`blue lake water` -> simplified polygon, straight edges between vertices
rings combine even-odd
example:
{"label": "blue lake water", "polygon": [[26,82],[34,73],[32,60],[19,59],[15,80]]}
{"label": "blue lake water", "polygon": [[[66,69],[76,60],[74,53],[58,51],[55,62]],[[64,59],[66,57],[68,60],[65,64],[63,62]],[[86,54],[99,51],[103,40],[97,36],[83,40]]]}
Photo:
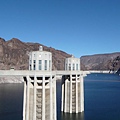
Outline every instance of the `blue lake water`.
{"label": "blue lake water", "polygon": [[[86,77],[84,78],[85,98],[85,110],[83,113],[73,114],[69,114],[61,113],[60,109],[61,105],[61,82],[59,81],[57,81],[57,120],[120,120],[120,76],[113,74],[90,74]],[[23,84],[0,84],[0,120],[22,120],[22,116],[23,96]]]}
{"label": "blue lake water", "polygon": [[116,75],[112,74],[90,74],[92,75],[88,75],[85,79],[85,110],[84,114],[85,120],[120,120],[120,77]]}
{"label": "blue lake water", "polygon": [[22,104],[23,98],[23,84],[17,83],[19,84],[0,84],[0,120],[22,120],[22,108],[23,104],[22,106],[23,102]]}

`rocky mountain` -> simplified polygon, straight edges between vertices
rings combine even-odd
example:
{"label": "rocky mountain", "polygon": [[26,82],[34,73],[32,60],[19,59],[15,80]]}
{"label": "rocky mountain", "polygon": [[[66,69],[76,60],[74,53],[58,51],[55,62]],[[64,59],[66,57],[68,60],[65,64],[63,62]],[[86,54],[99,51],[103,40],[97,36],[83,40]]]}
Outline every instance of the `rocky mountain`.
{"label": "rocky mountain", "polygon": [[99,54],[95,55],[83,56],[79,59],[81,59],[81,69],[84,70],[113,70],[111,71],[118,70],[120,67],[120,52],[116,52],[118,53],[104,54]]}
{"label": "rocky mountain", "polygon": [[[0,38],[0,69],[5,70],[9,69],[12,67],[17,70],[27,70],[28,68],[28,60],[29,56],[28,56],[30,51],[36,51],[40,48],[38,47],[42,44],[36,43],[29,43],[23,42],[16,38],[14,38],[10,40],[7,41],[2,38]],[[81,69],[84,70],[118,70],[120,67],[120,52],[117,53],[106,54],[102,54],[94,55],[83,56],[79,59],[81,59]],[[53,49],[55,48],[49,47],[42,45],[44,50],[47,51],[52,52],[53,68],[53,70],[64,70],[64,64],[65,58],[70,57],[71,55],[64,52],[64,51]]]}
{"label": "rocky mountain", "polygon": [[[6,41],[2,38],[0,38],[0,69],[4,70],[11,69],[9,68],[14,67],[14,69],[19,70],[23,70],[28,69],[28,60],[29,56],[28,56],[30,51],[36,51],[40,48],[38,47],[42,44],[36,43],[27,43],[23,42],[16,38],[14,38],[10,40]],[[53,62],[53,69],[56,70],[54,69],[63,70],[64,68],[64,61],[66,57],[68,57],[72,56],[62,51],[54,49],[55,48],[49,47],[42,45],[44,50],[47,51],[48,51],[52,52]]]}

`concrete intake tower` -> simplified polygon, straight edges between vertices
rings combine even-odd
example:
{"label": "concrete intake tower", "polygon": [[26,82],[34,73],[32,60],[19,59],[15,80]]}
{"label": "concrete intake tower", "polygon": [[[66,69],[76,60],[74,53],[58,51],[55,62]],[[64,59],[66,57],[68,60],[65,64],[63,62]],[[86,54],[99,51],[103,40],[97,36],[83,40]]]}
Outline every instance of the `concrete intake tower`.
{"label": "concrete intake tower", "polygon": [[62,76],[62,88],[61,111],[70,113],[74,113],[83,112],[84,110],[84,93],[83,78],[84,74],[80,69],[80,59],[78,58],[73,57],[67,58],[65,60],[65,70],[61,71],[52,71],[52,54],[51,52],[43,51],[43,50],[42,46],[40,46],[38,51],[33,51],[29,53],[29,68],[26,72],[22,71],[14,71],[14,74],[18,74],[23,76],[24,82],[24,91],[23,110],[23,120],[55,120],[57,119],[56,100],[56,76],[58,77]]}
{"label": "concrete intake tower", "polygon": [[62,78],[62,102],[61,111],[70,113],[74,113],[83,112],[84,110],[84,90],[83,79],[83,75],[82,75],[79,73],[80,69],[80,59],[78,58],[76,58],[72,56],[73,57],[67,58],[66,57],[65,64],[65,71],[68,71],[68,74],[64,75]]}
{"label": "concrete intake tower", "polygon": [[39,51],[36,51],[30,52],[29,57],[29,70],[33,73],[34,71],[34,75],[32,74],[28,74],[28,75],[24,77],[24,96],[23,113],[23,120],[56,120],[56,75],[53,71],[52,73],[52,54],[49,52],[43,51],[42,45],[41,47],[40,45]]}

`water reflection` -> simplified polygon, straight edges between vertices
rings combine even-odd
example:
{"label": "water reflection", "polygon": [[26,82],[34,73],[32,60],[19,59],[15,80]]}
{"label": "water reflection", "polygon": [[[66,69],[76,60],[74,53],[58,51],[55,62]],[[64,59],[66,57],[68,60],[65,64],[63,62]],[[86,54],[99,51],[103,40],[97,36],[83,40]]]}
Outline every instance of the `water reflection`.
{"label": "water reflection", "polygon": [[61,120],[84,120],[84,112],[80,113],[76,113],[78,114],[74,113],[73,114],[61,112]]}
{"label": "water reflection", "polygon": [[3,83],[5,84],[0,84],[0,120],[22,120],[22,110],[23,102],[22,104],[23,96],[23,84],[19,83],[7,84]]}

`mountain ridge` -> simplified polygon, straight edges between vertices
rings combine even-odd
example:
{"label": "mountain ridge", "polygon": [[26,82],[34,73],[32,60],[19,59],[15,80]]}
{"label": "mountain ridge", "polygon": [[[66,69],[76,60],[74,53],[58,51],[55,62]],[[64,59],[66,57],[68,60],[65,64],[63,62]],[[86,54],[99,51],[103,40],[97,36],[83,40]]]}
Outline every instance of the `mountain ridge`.
{"label": "mountain ridge", "polygon": [[61,51],[55,49],[51,47],[48,47],[44,45],[37,43],[29,43],[23,42],[16,38],[12,38],[11,40],[6,41],[5,39],[1,38],[0,39],[0,69],[5,69],[3,70],[10,69],[12,67],[13,67],[17,70],[21,70],[28,69],[28,53],[32,51],[37,51],[39,48],[39,46],[43,46],[43,49],[46,51],[52,52],[53,61],[53,65],[52,65],[54,70],[57,69],[63,70],[64,68],[64,61],[66,57],[70,57],[71,55],[68,54],[63,51],[59,50]]}
{"label": "mountain ridge", "polygon": [[115,64],[115,59],[118,57],[120,57],[120,52],[114,52],[116,53],[112,53],[98,54],[86,56],[83,56],[79,59],[81,59],[81,62],[82,68],[80,69],[85,70],[118,70],[120,67],[120,61],[116,61],[116,62]]}
{"label": "mountain ridge", "polygon": [[[16,38],[13,38],[7,41],[4,39],[0,37],[0,69],[5,70],[7,70],[13,67],[17,70],[27,70],[28,68],[29,55],[28,57],[29,52],[33,51],[37,51],[39,48],[39,46],[43,46],[43,50],[47,51],[52,52],[52,57],[53,65],[52,63],[53,70],[64,70],[64,66],[65,58],[70,57],[71,55],[61,50],[58,50],[51,47],[48,47],[39,43],[25,42],[22,41]],[[80,57],[81,61],[81,70],[118,70],[120,67],[120,61],[116,60],[117,57],[120,57],[120,52],[114,52],[114,53],[96,54],[92,55],[88,55],[82,56]]]}

